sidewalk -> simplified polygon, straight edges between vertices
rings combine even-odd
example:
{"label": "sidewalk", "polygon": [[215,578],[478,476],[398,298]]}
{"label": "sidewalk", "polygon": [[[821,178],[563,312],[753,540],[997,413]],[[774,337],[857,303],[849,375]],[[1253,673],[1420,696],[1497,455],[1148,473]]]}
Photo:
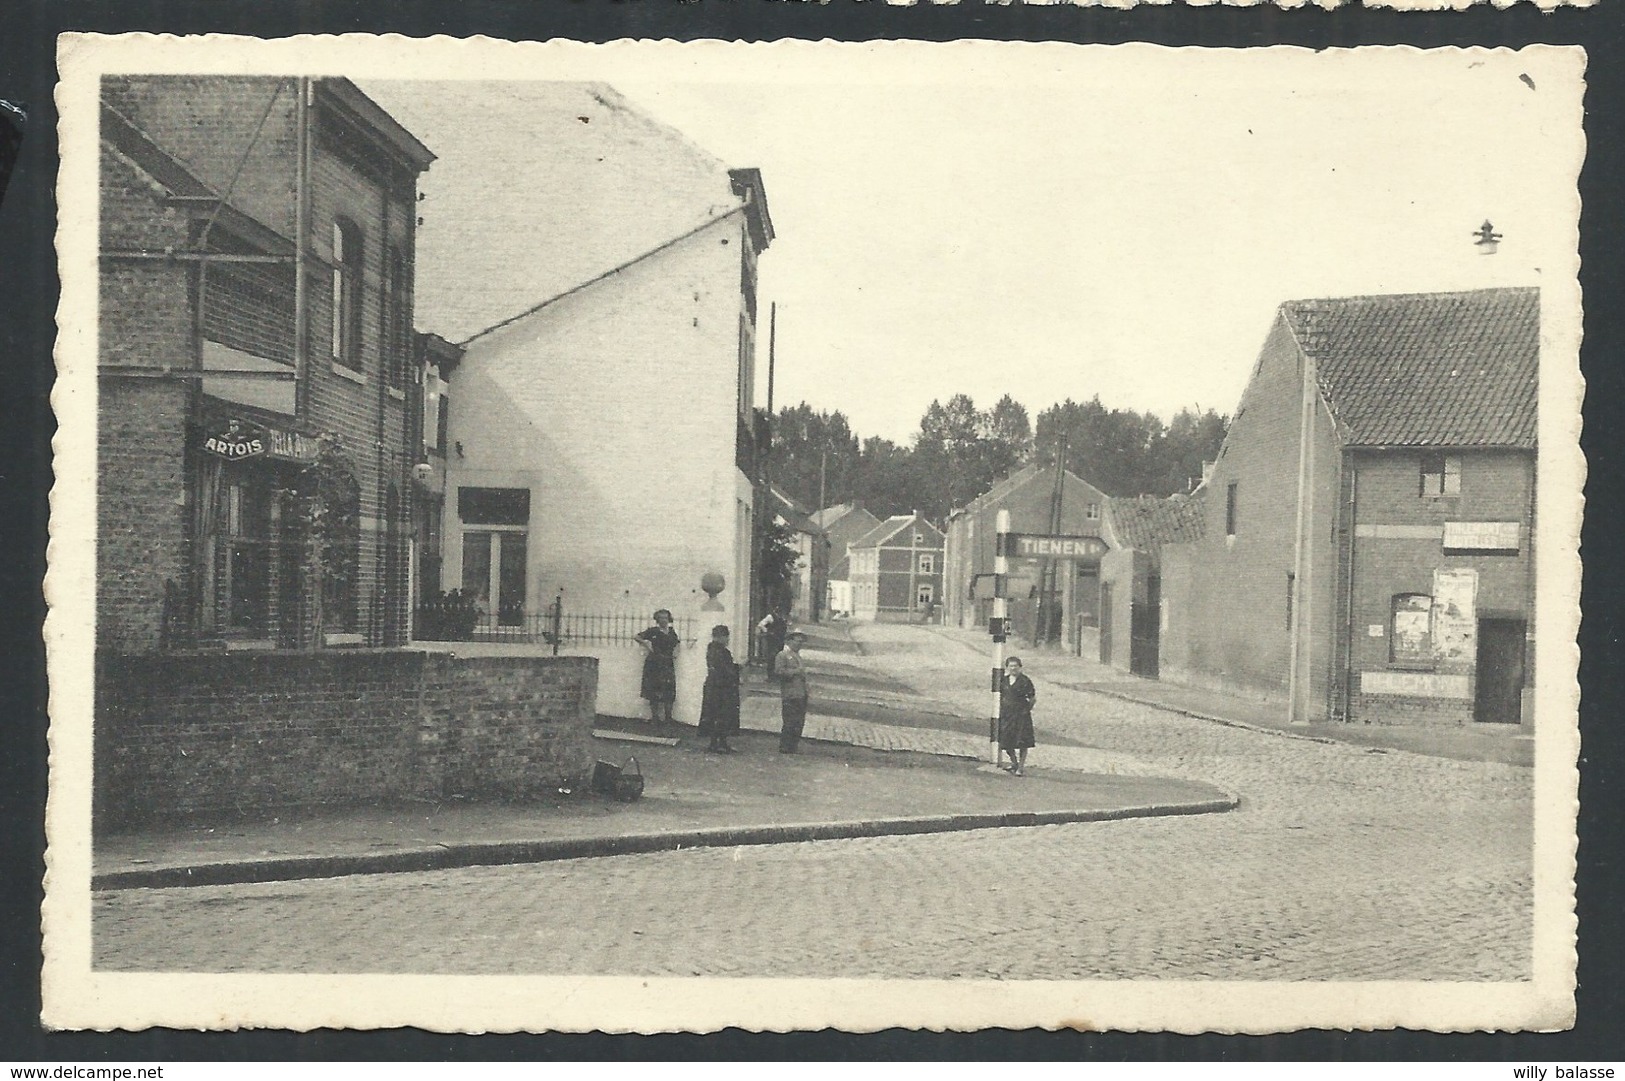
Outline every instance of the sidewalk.
{"label": "sidewalk", "polygon": [[[1130,701],[1200,719],[1294,737],[1404,751],[1445,758],[1529,766],[1533,765],[1533,736],[1525,726],[1475,724],[1463,726],[1320,723],[1299,726],[1287,723],[1282,706],[1220,692],[1132,676],[1094,660],[1067,653],[1038,650],[1029,652],[1031,662],[1048,682],[1072,689]],[[991,654],[991,645],[987,635],[955,627],[932,627],[932,631],[968,647]]]}
{"label": "sidewalk", "polygon": [[560,792],[554,799],[524,804],[422,803],[328,811],[305,811],[253,820],[225,820],[123,833],[96,840],[92,888],[109,889],[215,884],[568,859],[702,847],[909,834],[1223,811],[1235,807],[1235,797],[1209,785],[1114,769],[1112,754],[1075,749],[1072,759],[1052,758],[1018,779],[976,760],[987,744],[968,736],[811,715],[800,755],[777,754],[778,700],[748,696],[747,730],[735,742],[740,754],[710,755],[692,727],[600,718],[601,727],[635,735],[678,736],[679,746],[595,737],[597,757],[620,763],[635,755],[647,779],[643,799],[622,804],[584,792]]}

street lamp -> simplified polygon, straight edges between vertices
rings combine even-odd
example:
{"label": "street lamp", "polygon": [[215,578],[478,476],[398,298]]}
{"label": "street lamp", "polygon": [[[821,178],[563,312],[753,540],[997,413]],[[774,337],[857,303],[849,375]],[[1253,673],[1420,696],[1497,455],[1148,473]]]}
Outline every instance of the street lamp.
{"label": "street lamp", "polygon": [[1496,254],[1502,234],[1495,232],[1490,221],[1487,218],[1474,234],[1475,238],[1474,243],[1481,255],[1492,255]]}

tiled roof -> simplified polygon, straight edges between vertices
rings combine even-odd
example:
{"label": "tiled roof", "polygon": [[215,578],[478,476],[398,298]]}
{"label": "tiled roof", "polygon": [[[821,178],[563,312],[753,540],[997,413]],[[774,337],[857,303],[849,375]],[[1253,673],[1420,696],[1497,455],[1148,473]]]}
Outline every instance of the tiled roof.
{"label": "tiled roof", "polygon": [[422,223],[416,241],[416,309],[418,326],[459,343],[634,260],[741,205],[727,167],[677,132],[645,116],[608,85],[547,80],[406,82],[366,79],[361,89],[439,156],[420,180]]}
{"label": "tiled roof", "polygon": [[1199,495],[1163,498],[1147,496],[1108,499],[1107,510],[1116,540],[1123,547],[1146,551],[1156,555],[1163,544],[1191,542],[1202,538],[1204,530],[1204,499]]}
{"label": "tiled roof", "polygon": [[1344,444],[1358,446],[1535,446],[1539,334],[1538,289],[1508,288],[1451,293],[1391,295],[1287,302],[1280,311],[1300,345],[1315,363],[1322,392],[1336,418]]}

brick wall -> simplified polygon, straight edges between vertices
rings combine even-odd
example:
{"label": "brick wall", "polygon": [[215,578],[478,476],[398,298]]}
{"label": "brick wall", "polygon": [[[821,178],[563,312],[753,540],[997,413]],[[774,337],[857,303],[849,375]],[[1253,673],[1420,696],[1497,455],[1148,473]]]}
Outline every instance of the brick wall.
{"label": "brick wall", "polygon": [[591,765],[590,735],[596,688],[596,664],[587,658],[469,658],[397,650],[317,653],[234,653],[98,656],[95,725],[95,815],[99,828],[115,829],[166,816],[364,803],[411,797],[524,798],[583,778]]}
{"label": "brick wall", "polygon": [[[1308,556],[1301,568],[1295,562],[1302,407],[1302,357],[1284,323],[1276,318],[1207,485],[1205,539],[1190,545],[1190,557],[1165,563],[1162,585],[1172,618],[1186,621],[1163,640],[1162,667],[1167,676],[1271,699],[1284,698],[1288,688],[1292,648],[1288,604],[1288,575],[1302,571],[1304,579],[1293,586],[1293,603],[1300,606],[1300,671],[1309,681],[1304,703],[1311,718],[1326,715],[1336,598],[1336,546],[1333,532],[1339,488],[1339,452],[1323,405],[1313,402],[1309,443],[1313,459],[1305,495],[1303,538]],[[1237,484],[1237,522],[1234,536],[1227,536],[1227,494],[1230,483]]]}
{"label": "brick wall", "polygon": [[[294,236],[296,173],[296,79],[270,76],[108,76],[103,83],[103,97],[208,186],[220,193],[232,187],[232,204],[287,237]],[[263,115],[266,119],[257,140],[253,137]]]}
{"label": "brick wall", "polygon": [[[1533,562],[1530,538],[1533,526],[1531,454],[1506,450],[1465,450],[1451,453],[1461,462],[1460,494],[1442,498],[1420,494],[1420,450],[1354,453],[1351,457],[1359,534],[1354,538],[1352,592],[1349,603],[1350,718],[1373,723],[1465,723],[1473,718],[1472,697],[1432,698],[1360,693],[1360,672],[1415,671],[1417,666],[1395,665],[1391,660],[1391,614],[1394,595],[1405,593],[1431,595],[1437,569],[1471,569],[1477,573],[1475,611],[1481,613],[1526,620],[1532,648],[1533,620]],[[1520,547],[1518,553],[1445,552],[1441,542],[1445,522],[1495,521],[1520,523]],[[1465,694],[1472,690],[1474,663],[1436,663],[1427,671],[1468,677]],[[1532,653],[1526,659],[1526,679],[1533,674]]]}
{"label": "brick wall", "polygon": [[101,381],[98,431],[97,638],[100,647],[134,652],[160,647],[166,583],[172,583],[178,603],[188,590],[188,510],[185,499],[183,450],[188,391],[178,382],[154,379],[110,379]]}

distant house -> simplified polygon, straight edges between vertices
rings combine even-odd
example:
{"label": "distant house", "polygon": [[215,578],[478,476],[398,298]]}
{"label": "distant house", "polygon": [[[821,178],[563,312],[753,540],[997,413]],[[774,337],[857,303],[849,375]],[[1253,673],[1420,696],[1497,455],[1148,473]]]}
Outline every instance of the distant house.
{"label": "distant house", "polygon": [[440,583],[474,593],[482,610],[476,638],[535,643],[559,636],[561,649],[598,657],[600,712],[638,714],[641,650],[631,637],[658,608],[671,609],[686,640],[678,660],[678,719],[697,717],[709,627],[726,623],[743,643],[753,622],[752,526],[765,509],[765,422],[754,406],[757,259],[775,236],[759,172],[728,167],[602,84],[550,82],[375,82],[366,88],[436,148],[439,159],[423,187],[417,247],[419,326],[464,350],[442,389],[449,400]]}
{"label": "distant house", "polygon": [[791,498],[774,487],[771,491],[771,507],[777,521],[792,531],[798,556],[795,576],[792,586],[790,615],[795,622],[820,622],[825,615],[830,551],[826,532],[813,521],[813,515]]}
{"label": "distant house", "polygon": [[829,564],[827,590],[827,612],[850,615],[854,609],[850,572],[849,545],[880,524],[880,520],[855,501],[819,509],[812,517],[813,523],[825,531],[829,547]]}
{"label": "distant house", "polygon": [[[998,511],[1010,511],[1012,533],[1051,535],[1057,492],[1055,466],[1025,466],[947,517],[945,562],[947,594],[944,600],[945,619],[956,626],[985,629],[992,614],[995,543]],[[1008,613],[1013,637],[1031,641],[1042,619],[1048,623],[1047,638],[1093,655],[1099,619],[1099,556],[1045,566],[1041,559],[1011,559]],[[1107,495],[1068,471],[1061,471],[1059,535],[1101,538],[1105,548],[1113,544],[1106,526]]]}
{"label": "distant house", "polygon": [[1162,548],[1162,596],[1172,633],[1161,643],[1163,676],[1250,693],[1275,702],[1292,721],[1329,719],[1380,723],[1518,722],[1528,716],[1530,652],[1534,628],[1534,557],[1539,298],[1534,289],[1491,290],[1295,301],[1281,305],[1208,481],[1202,538]]}
{"label": "distant house", "polygon": [[1107,529],[1113,548],[1102,556],[1099,565],[1098,621],[1093,654],[1103,663],[1141,676],[1158,677],[1163,637],[1185,631],[1188,613],[1178,612],[1164,599],[1161,587],[1162,553],[1166,546],[1201,540],[1205,523],[1204,489],[1194,493],[1163,498],[1148,496],[1108,499],[1106,506]]}
{"label": "distant house", "polygon": [[940,617],[939,605],[942,595],[944,535],[916,512],[888,518],[848,546],[855,618],[883,622],[935,621]]}

